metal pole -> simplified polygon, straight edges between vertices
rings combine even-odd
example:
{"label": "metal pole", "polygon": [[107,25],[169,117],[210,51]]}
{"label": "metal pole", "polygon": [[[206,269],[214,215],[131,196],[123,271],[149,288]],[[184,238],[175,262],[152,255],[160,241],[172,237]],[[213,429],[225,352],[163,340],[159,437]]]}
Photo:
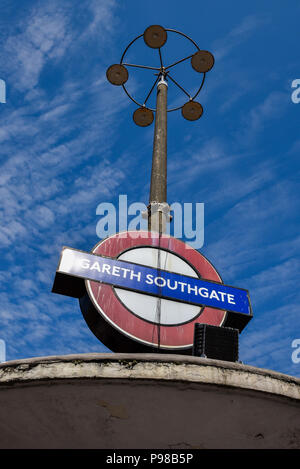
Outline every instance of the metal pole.
{"label": "metal pole", "polygon": [[166,224],[169,220],[169,207],[167,203],[167,95],[168,85],[163,74],[161,74],[160,79],[157,85],[156,111],[153,148],[152,165],[150,191],[148,210],[148,230],[162,233],[166,231]]}

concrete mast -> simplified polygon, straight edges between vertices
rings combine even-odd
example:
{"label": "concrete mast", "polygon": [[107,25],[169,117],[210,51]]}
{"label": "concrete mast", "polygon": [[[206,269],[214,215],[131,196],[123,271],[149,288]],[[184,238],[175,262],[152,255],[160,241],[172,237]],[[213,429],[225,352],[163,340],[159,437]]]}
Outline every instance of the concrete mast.
{"label": "concrete mast", "polygon": [[167,98],[168,86],[164,72],[160,74],[160,78],[157,85],[156,108],[154,136],[153,147],[152,165],[149,202],[148,209],[148,227],[149,231],[155,231],[161,233],[166,232],[166,226],[169,221],[169,206],[167,203]]}

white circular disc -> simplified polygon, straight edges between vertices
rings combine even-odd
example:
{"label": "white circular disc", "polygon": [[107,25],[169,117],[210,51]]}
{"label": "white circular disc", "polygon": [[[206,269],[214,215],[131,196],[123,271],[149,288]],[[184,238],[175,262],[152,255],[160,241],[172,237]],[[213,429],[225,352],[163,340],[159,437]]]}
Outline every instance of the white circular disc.
{"label": "white circular disc", "polygon": [[[186,323],[199,315],[201,307],[197,306],[170,300],[157,298],[146,294],[138,293],[118,288],[114,288],[116,294],[127,309],[137,316],[152,323],[171,326]],[[195,271],[187,262],[177,255],[161,249],[148,247],[140,247],[131,249],[121,254],[117,259],[144,265],[157,269],[159,260],[158,257],[160,251],[160,269],[197,278],[198,276]]]}

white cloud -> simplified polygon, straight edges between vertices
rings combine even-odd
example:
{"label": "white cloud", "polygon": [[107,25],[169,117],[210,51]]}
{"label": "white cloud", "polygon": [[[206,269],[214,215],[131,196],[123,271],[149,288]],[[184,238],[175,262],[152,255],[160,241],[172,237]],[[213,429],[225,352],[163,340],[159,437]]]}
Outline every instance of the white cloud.
{"label": "white cloud", "polygon": [[[92,350],[105,350],[91,335],[81,315],[78,305],[74,307],[74,301],[51,294],[52,283],[62,244],[74,242],[76,246],[84,242],[86,233],[94,232],[96,227],[79,227],[79,221],[84,207],[88,207],[92,218],[102,193],[109,196],[122,180],[126,166],[110,162],[110,154],[113,143],[114,123],[115,115],[129,102],[106,84],[104,67],[98,62],[85,79],[65,72],[54,93],[48,95],[47,88],[41,89],[40,77],[48,64],[68,71],[78,60],[77,54],[86,43],[101,45],[103,55],[110,53],[107,49],[107,35],[114,22],[113,12],[116,7],[114,0],[81,4],[89,14],[78,30],[72,21],[72,2],[46,4],[41,2],[28,11],[1,49],[1,60],[5,62],[10,85],[10,98],[1,117],[0,138],[1,143],[0,178],[1,217],[0,242],[3,246],[0,300],[0,323],[10,356],[24,356],[29,349],[33,355],[53,354],[58,352],[85,351],[87,340],[91,343]],[[65,67],[66,59],[73,62]]]}
{"label": "white cloud", "polygon": [[288,93],[277,91],[272,91],[264,100],[262,103],[250,109],[242,119],[244,128],[236,133],[236,137],[239,141],[244,143],[245,145],[249,145],[249,141],[253,141],[257,136],[258,134],[262,133],[267,124],[274,119],[280,119],[284,114],[289,104]]}
{"label": "white cloud", "polygon": [[38,82],[40,74],[46,62],[49,58],[56,58],[61,57],[68,46],[71,38],[66,35],[66,17],[60,12],[54,12],[45,7],[35,9],[25,20],[25,28],[23,25],[21,32],[9,37],[4,48],[5,54],[10,58],[8,66],[12,74],[10,80],[14,87],[20,90],[27,90],[36,86]]}
{"label": "white cloud", "polygon": [[269,18],[250,15],[243,18],[241,23],[228,32],[226,36],[221,39],[216,40],[213,44],[213,49],[216,60],[220,60],[227,56],[233,48],[238,46],[241,42],[245,40],[257,29],[263,25],[265,25],[269,20]]}
{"label": "white cloud", "polygon": [[71,2],[68,1],[64,3],[54,0],[50,2],[39,2],[24,14],[16,27],[16,33],[9,36],[4,45],[1,55],[5,64],[5,69],[9,75],[9,82],[11,87],[24,92],[33,90],[38,84],[41,72],[46,64],[52,61],[62,60],[68,54],[74,52],[74,48],[78,47],[93,35],[94,39],[99,37],[99,44],[107,45],[109,38],[108,34],[113,28],[116,21],[114,14],[117,5],[114,0],[91,1],[82,4],[77,11],[90,12],[90,21],[85,24],[80,32],[73,28],[72,16],[75,11]]}

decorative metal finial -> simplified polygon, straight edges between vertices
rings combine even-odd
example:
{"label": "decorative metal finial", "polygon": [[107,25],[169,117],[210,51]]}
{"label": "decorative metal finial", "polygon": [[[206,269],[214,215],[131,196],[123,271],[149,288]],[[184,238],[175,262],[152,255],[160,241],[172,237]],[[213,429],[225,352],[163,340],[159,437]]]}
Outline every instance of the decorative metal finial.
{"label": "decorative metal finial", "polygon": [[[214,66],[214,56],[209,52],[201,49],[193,40],[183,33],[172,29],[166,29],[158,25],[152,25],[127,45],[121,57],[120,64],[115,64],[109,67],[106,74],[108,79],[113,85],[122,86],[127,95],[138,107],[133,114],[133,120],[138,126],[145,127],[153,123],[155,111],[155,123],[150,192],[148,211],[145,215],[148,219],[148,230],[162,233],[166,231],[166,224],[170,221],[169,208],[167,201],[167,112],[181,109],[182,116],[189,121],[195,121],[203,115],[203,106],[195,100],[203,87],[206,74]],[[156,72],[156,78],[143,103],[139,103],[128,91],[125,85],[129,76],[127,67],[146,69]],[[169,33],[179,35],[189,40],[195,50],[189,55],[166,66],[163,61],[161,49],[166,44]],[[158,50],[160,67],[127,63],[124,58],[131,46],[140,38],[144,39],[145,45],[152,49]],[[191,58],[192,69],[203,76],[198,89],[193,96],[177,82],[172,75],[175,66]],[[188,99],[180,106],[168,109],[167,100],[168,82],[181,90]],[[155,87],[157,88],[156,107],[151,108],[146,105]]]}
{"label": "decorative metal finial", "polygon": [[[146,105],[156,85],[163,83],[167,84],[166,79],[170,81],[186,95],[189,100],[176,108],[166,109],[169,112],[181,109],[183,117],[191,121],[199,119],[204,111],[201,104],[195,101],[203,86],[205,79],[205,74],[214,66],[214,58],[212,54],[205,50],[201,50],[197,44],[189,37],[183,33],[177,30],[164,28],[158,25],[151,25],[144,32],[128,44],[123,53],[119,64],[111,65],[108,69],[106,74],[109,81],[112,85],[122,86],[128,97],[140,107],[134,113],[133,119],[136,124],[143,127],[150,125],[154,119],[153,112],[157,112],[157,108],[148,108]],[[127,67],[147,69],[156,71],[157,78],[147,95],[143,103],[138,102],[128,91],[125,85],[128,79],[129,75]],[[189,40],[195,51],[186,57],[166,66],[164,65],[162,57],[161,48],[166,44],[168,37],[168,33],[174,33],[183,37]],[[144,65],[134,64],[125,62],[125,56],[132,45],[142,37],[146,45],[151,48],[158,50],[160,62],[160,67],[155,67]],[[191,65],[194,70],[203,75],[198,89],[193,96],[187,91],[175,80],[171,74],[171,68],[191,58]]]}

